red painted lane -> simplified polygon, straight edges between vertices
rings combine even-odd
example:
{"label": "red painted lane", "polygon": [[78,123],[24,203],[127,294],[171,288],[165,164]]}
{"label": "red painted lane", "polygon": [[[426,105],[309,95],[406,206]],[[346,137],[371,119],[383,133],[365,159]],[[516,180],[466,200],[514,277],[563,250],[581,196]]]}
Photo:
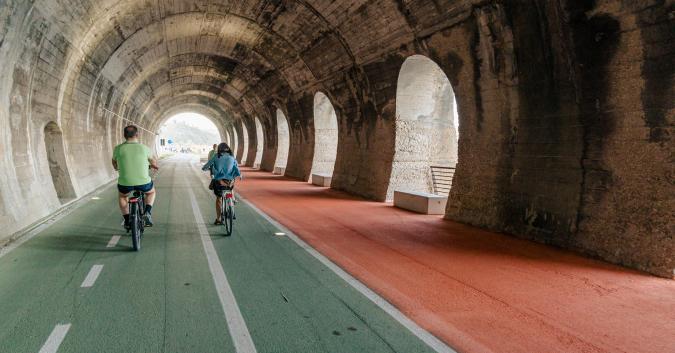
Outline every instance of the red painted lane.
{"label": "red painted lane", "polygon": [[397,209],[388,204],[362,200],[344,193],[249,169],[245,181],[238,184],[238,191],[257,206],[290,229],[326,256],[388,300],[416,322],[461,352],[675,352],[675,281],[658,278],[579,256],[569,252],[441,219],[437,216],[420,215]]}

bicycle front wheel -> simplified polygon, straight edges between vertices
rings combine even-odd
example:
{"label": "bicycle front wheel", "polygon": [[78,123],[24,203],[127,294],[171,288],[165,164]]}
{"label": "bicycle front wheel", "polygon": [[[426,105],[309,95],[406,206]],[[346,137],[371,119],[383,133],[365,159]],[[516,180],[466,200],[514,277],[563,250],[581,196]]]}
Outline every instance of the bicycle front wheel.
{"label": "bicycle front wheel", "polygon": [[223,219],[223,223],[225,226],[226,230],[226,234],[227,236],[231,236],[233,231],[233,227],[234,211],[231,201],[228,200],[225,209],[225,215]]}

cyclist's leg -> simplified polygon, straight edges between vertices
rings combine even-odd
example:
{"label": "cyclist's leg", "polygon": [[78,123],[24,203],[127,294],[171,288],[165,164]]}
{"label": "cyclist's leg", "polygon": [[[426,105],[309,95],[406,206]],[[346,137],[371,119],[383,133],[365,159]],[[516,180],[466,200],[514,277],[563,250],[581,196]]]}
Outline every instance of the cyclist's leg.
{"label": "cyclist's leg", "polygon": [[153,206],[155,201],[156,194],[156,190],[154,187],[148,191],[144,193],[145,195],[145,203],[146,207],[149,206]]}
{"label": "cyclist's leg", "polygon": [[222,214],[222,209],[223,205],[222,204],[222,197],[216,197],[216,203],[215,201],[216,211],[216,222],[222,222],[221,216]]}
{"label": "cyclist's leg", "polygon": [[223,189],[219,182],[214,182],[213,185],[213,190],[214,194],[216,197],[215,203],[216,213],[216,224],[223,221],[221,216],[222,214],[222,208],[223,206],[222,201]]}
{"label": "cyclist's leg", "polygon": [[153,182],[148,183],[148,184],[140,186],[138,189],[144,193],[145,205],[147,206],[151,206],[151,208],[154,204],[155,199],[156,195],[156,190]]}
{"label": "cyclist's leg", "polygon": [[119,208],[123,216],[129,214],[128,201],[128,196],[129,194],[118,193],[118,202]]}
{"label": "cyclist's leg", "polygon": [[129,222],[129,214],[128,197],[133,188],[132,187],[124,186],[118,184],[118,205],[125,222],[125,226],[128,226]]}
{"label": "cyclist's leg", "polygon": [[137,187],[138,190],[144,193],[144,214],[145,222],[146,226],[153,226],[152,213],[152,207],[153,207],[156,195],[156,190],[152,181],[150,183]]}

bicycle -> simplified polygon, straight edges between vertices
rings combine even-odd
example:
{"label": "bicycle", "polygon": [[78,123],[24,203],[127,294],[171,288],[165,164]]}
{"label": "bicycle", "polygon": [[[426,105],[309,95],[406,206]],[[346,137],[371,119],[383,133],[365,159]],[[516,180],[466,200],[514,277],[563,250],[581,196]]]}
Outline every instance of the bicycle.
{"label": "bicycle", "polygon": [[[131,195],[128,202],[129,212],[129,227],[126,229],[127,233],[131,232],[132,240],[132,246],[134,251],[140,251],[141,247],[141,239],[143,235],[145,226],[145,193],[138,190],[134,190]],[[157,172],[151,174],[151,176],[154,180],[157,176]]]}
{"label": "bicycle", "polygon": [[145,226],[143,216],[145,213],[145,206],[144,193],[135,189],[129,199],[129,226],[127,229],[127,233],[131,231],[133,251],[139,251],[141,247],[141,238],[143,234]]}
{"label": "bicycle", "polygon": [[225,227],[226,232],[226,236],[231,236],[233,232],[233,222],[235,218],[234,207],[234,195],[232,186],[220,186],[223,188],[222,193],[219,197],[221,200],[221,217],[222,223]]}

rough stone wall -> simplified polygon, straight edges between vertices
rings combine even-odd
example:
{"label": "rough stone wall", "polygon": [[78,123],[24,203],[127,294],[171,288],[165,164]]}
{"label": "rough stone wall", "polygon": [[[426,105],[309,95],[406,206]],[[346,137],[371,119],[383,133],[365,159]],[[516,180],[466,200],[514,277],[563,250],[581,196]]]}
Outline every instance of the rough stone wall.
{"label": "rough stone wall", "polygon": [[[438,64],[453,85],[460,117],[457,167],[446,218],[565,247],[672,278],[674,259],[672,179],[673,71],[673,2],[662,0],[628,1],[613,0],[491,1],[478,0],[396,1],[278,1],[250,0],[237,2],[172,0],[9,0],[0,3],[0,187],[0,240],[59,207],[44,143],[44,127],[52,121],[62,130],[65,162],[75,195],[81,196],[115,176],[108,162],[113,146],[121,141],[120,130],[130,120],[154,132],[170,112],[191,108],[208,110],[221,129],[230,128],[231,140],[238,138],[231,127],[244,122],[251,142],[248,149],[233,143],[241,157],[251,158],[254,133],[251,117],[260,117],[265,142],[261,158],[262,169],[272,171],[278,154],[286,154],[277,132],[277,106],[287,113],[289,127],[287,175],[307,180],[315,153],[314,95],[320,90],[329,97],[337,113],[339,134],[332,187],[376,200],[387,198],[396,148],[396,84],[403,61],[414,54],[424,55]],[[141,138],[151,145],[155,137],[144,131]]]}

